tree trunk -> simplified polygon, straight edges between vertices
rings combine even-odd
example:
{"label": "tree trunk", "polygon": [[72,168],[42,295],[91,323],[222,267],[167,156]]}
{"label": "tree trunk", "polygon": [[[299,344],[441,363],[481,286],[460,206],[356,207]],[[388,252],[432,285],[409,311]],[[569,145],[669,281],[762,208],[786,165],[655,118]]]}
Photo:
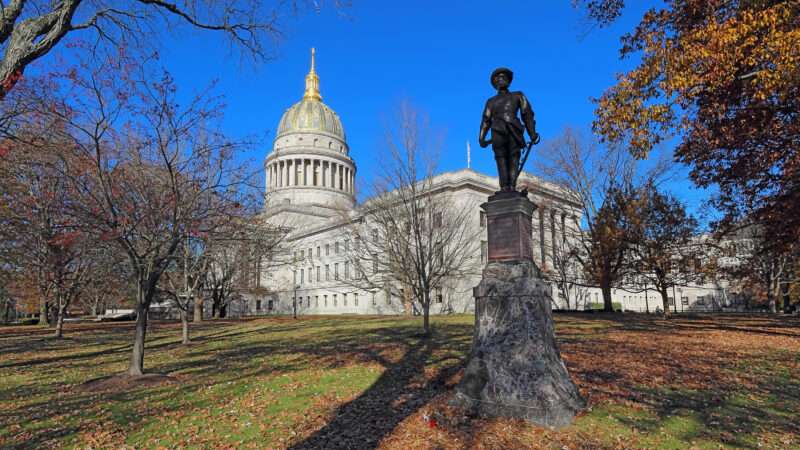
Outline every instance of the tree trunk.
{"label": "tree trunk", "polygon": [[57,311],[56,324],[55,330],[54,337],[59,339],[63,337],[63,329],[64,317],[66,312],[67,306],[66,302],[63,302],[63,304],[59,304]]}
{"label": "tree trunk", "polygon": [[214,297],[212,304],[212,316],[215,320],[216,319],[220,318],[220,302],[216,296]]}
{"label": "tree trunk", "polygon": [[40,302],[40,308],[39,325],[42,326],[47,326],[48,324],[48,305],[47,303],[43,298]]}
{"label": "tree trunk", "polygon": [[776,314],[783,311],[783,297],[781,292],[780,283],[780,278],[778,278],[775,283],[774,294],[774,305]]}
{"label": "tree trunk", "polygon": [[767,289],[767,300],[770,312],[770,313],[775,314],[777,313],[777,299],[774,298],[771,287]]}
{"label": "tree trunk", "polygon": [[669,301],[668,294],[666,289],[661,289],[660,292],[662,298],[662,302],[664,314],[665,317],[669,317],[671,313],[670,314]]}
{"label": "tree trunk", "polygon": [[780,294],[782,298],[782,302],[783,310],[784,314],[791,314],[791,299],[790,294],[789,283],[785,283],[781,289]]}
{"label": "tree trunk", "polygon": [[143,364],[145,345],[145,340],[147,325],[147,315],[148,309],[143,302],[139,302],[136,309],[137,315],[134,339],[128,374],[134,376],[139,376],[143,374]]}
{"label": "tree trunk", "polygon": [[194,306],[193,321],[196,323],[202,322],[203,318],[203,298],[199,295],[195,297]]}
{"label": "tree trunk", "polygon": [[429,312],[431,303],[430,300],[430,293],[426,291],[423,295],[422,310],[423,308],[423,332],[426,337],[431,335],[430,334]]}
{"label": "tree trunk", "polygon": [[613,306],[611,293],[611,289],[610,285],[601,285],[601,288],[603,296],[603,312],[613,312]]}
{"label": "tree trunk", "polygon": [[135,376],[139,376],[143,375],[143,365],[148,315],[150,297],[148,295],[151,291],[146,291],[145,282],[140,278],[137,295],[137,300],[136,309],[137,315],[135,329],[134,340],[128,372],[129,375]]}
{"label": "tree trunk", "polygon": [[182,344],[187,345],[190,343],[189,336],[189,329],[188,312],[181,307],[180,314],[181,321],[182,327]]}

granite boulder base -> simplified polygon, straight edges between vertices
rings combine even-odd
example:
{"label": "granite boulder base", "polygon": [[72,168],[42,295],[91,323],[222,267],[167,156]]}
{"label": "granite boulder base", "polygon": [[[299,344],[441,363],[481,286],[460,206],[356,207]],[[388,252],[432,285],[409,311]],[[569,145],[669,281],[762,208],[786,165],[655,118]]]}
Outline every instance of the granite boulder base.
{"label": "granite boulder base", "polygon": [[[475,415],[493,417],[497,416],[521,418],[540,425],[552,427],[567,426],[585,405],[562,360],[555,340],[552,316],[550,287],[542,278],[539,270],[530,257],[530,248],[520,248],[517,243],[496,246],[505,250],[490,256],[480,284],[474,289],[476,318],[471,355],[462,379],[451,402]],[[534,206],[525,198],[519,198],[515,201],[531,205],[502,205],[503,214],[520,214],[528,218],[511,223],[529,223]],[[508,248],[519,249],[518,258],[508,258]],[[483,206],[489,217],[492,212],[491,201]],[[526,240],[525,235],[510,233]],[[493,220],[487,216],[490,229]],[[528,237],[523,245],[531,245]],[[490,240],[494,234],[488,229]]]}

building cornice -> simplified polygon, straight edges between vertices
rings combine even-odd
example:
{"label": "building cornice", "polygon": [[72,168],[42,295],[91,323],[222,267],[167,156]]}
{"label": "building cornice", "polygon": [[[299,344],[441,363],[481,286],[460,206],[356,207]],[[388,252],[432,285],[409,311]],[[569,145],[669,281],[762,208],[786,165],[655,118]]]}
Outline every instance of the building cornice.
{"label": "building cornice", "polygon": [[[477,172],[471,169],[461,169],[461,170],[442,173],[434,176],[432,181],[433,187],[421,195],[434,195],[446,191],[454,191],[465,188],[470,188],[488,195],[493,194],[497,188],[497,178]],[[329,221],[304,228],[296,233],[292,233],[289,239],[296,240],[323,233],[362,219],[369,207],[369,200],[350,210],[347,222],[339,216],[331,217]],[[563,189],[544,181],[537,177],[524,172],[520,175],[527,181],[535,183],[533,187],[540,186],[539,188],[530,191],[531,194],[569,205],[576,209],[580,210],[580,204],[567,198],[564,192],[555,191]],[[557,188],[555,189],[542,189],[541,186]]]}

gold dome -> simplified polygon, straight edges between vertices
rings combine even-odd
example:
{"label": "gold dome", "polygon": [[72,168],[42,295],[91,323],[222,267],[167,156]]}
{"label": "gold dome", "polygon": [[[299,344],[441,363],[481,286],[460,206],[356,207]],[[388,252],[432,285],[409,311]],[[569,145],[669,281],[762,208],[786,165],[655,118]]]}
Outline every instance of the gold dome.
{"label": "gold dome", "polygon": [[303,99],[288,109],[283,115],[279,123],[278,132],[278,137],[285,134],[296,132],[322,132],[331,134],[345,141],[344,132],[341,121],[335,112],[322,102],[322,98],[319,91],[319,79],[315,71],[315,50],[311,48],[311,68],[306,77],[306,85]]}

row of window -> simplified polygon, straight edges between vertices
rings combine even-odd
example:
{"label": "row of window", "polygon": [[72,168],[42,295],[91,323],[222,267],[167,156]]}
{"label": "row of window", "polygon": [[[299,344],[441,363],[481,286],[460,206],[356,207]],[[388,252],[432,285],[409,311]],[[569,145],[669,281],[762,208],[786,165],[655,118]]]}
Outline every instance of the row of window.
{"label": "row of window", "polygon": [[[300,296],[292,298],[293,303],[296,299],[298,307],[328,307],[330,298],[330,305],[334,307],[338,307],[340,297],[342,302],[341,306],[346,307],[348,306],[348,301],[352,299],[353,306],[359,307],[359,294],[357,293],[348,294],[347,292],[340,295],[338,294],[333,294],[329,297],[327,294],[310,296]],[[376,307],[376,297],[373,292],[371,300],[372,305]],[[387,297],[386,302],[387,306],[391,304],[391,299]]]}
{"label": "row of window", "polygon": [[[334,242],[333,249],[335,255],[339,255],[341,250],[343,249],[345,253],[350,251],[350,240],[344,240],[341,246],[339,241]],[[313,247],[308,247],[307,252],[304,248],[295,253],[295,257],[299,260],[304,260],[306,257],[313,258]],[[330,256],[331,252],[331,244],[324,244],[324,250],[325,256]],[[320,258],[322,255],[323,246],[316,246],[316,257]]]}
{"label": "row of window", "polygon": [[[304,296],[292,297],[292,302],[296,301],[298,307],[320,307],[320,300],[322,300],[322,307],[329,307],[329,295],[323,294],[324,295]],[[341,294],[342,306],[347,308],[349,299],[352,299],[353,306],[359,307],[359,293],[348,294],[348,293]],[[330,297],[332,307],[339,307],[339,294],[332,294]],[[443,303],[443,296],[441,292],[437,292],[434,297],[434,301],[439,304]],[[267,311],[272,311],[274,308],[274,300],[267,300]],[[256,300],[256,311],[262,311],[262,299]],[[377,306],[376,294],[372,292],[371,299],[372,306]],[[391,296],[387,295],[385,301],[387,305],[391,305]]]}
{"label": "row of window", "polygon": [[[314,267],[309,267],[305,269],[297,269],[294,274],[294,280],[295,284],[309,284],[322,281],[322,266],[318,266]],[[351,278],[350,262],[346,260],[343,264],[344,274],[344,280],[358,279],[357,271],[355,268],[352,272],[352,276]],[[333,263],[333,279],[338,281],[340,278],[340,263]],[[324,277],[324,281],[331,281],[331,265],[327,264],[323,266],[325,270]]]}

